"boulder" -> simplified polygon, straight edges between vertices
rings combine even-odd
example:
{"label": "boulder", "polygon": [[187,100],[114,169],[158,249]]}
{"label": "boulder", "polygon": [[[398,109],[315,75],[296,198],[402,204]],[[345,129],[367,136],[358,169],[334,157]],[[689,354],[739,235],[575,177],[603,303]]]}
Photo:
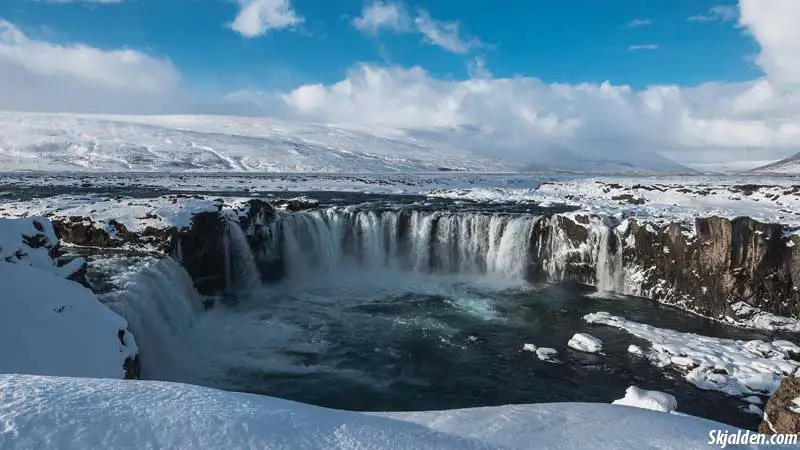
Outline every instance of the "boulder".
{"label": "boulder", "polygon": [[783,379],[778,389],[769,400],[764,410],[764,419],[760,425],[758,431],[765,434],[800,434],[800,377],[792,376]]}

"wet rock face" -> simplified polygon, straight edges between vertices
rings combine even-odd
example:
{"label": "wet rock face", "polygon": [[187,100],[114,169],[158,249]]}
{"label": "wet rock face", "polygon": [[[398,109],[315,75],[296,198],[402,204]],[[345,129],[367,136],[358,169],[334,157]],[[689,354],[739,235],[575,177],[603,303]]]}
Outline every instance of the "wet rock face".
{"label": "wet rock face", "polygon": [[768,401],[764,411],[764,420],[760,425],[758,431],[765,434],[800,434],[800,378],[795,376],[784,378],[775,394]]}
{"label": "wet rock face", "polygon": [[749,218],[726,219],[717,217],[696,219],[696,236],[692,236],[677,224],[657,229],[632,222],[623,238],[633,237],[634,244],[625,246],[623,251],[625,265],[637,267],[646,272],[641,287],[641,295],[676,304],[710,317],[718,317],[730,314],[730,305],[743,301],[750,305],[778,315],[789,316],[800,316],[800,292],[797,288],[800,280],[800,246],[791,244],[789,238],[784,237],[782,226],[774,224],[764,224]]}
{"label": "wet rock face", "polygon": [[285,272],[283,262],[279,254],[275,251],[277,238],[274,234],[273,224],[277,218],[277,212],[273,205],[264,201],[255,199],[247,202],[247,213],[239,217],[239,222],[248,240],[249,245],[253,252],[262,280],[268,282],[277,282],[283,279]]}
{"label": "wet rock face", "polygon": [[171,229],[169,241],[170,248],[168,253],[181,263],[195,282],[195,287],[200,294],[211,295],[218,293],[225,288],[225,276],[227,257],[223,239],[226,232],[224,220],[218,212],[199,213],[193,217],[191,227],[185,230]]}

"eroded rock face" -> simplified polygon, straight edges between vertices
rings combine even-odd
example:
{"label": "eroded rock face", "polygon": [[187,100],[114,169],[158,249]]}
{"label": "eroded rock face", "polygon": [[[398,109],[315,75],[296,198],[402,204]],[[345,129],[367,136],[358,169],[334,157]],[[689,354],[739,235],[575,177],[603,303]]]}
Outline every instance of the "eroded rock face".
{"label": "eroded rock face", "polygon": [[758,431],[765,434],[800,434],[800,378],[795,377],[787,377],[783,379],[780,386],[773,396],[768,401],[764,411],[764,420],[760,425]]}
{"label": "eroded rock face", "polygon": [[[640,225],[633,221],[622,238],[624,245],[623,254],[626,267],[637,267],[644,274],[639,294],[678,305],[710,317],[719,317],[732,313],[730,306],[742,301],[765,311],[784,316],[800,317],[800,246],[785,236],[781,225],[761,223],[749,218],[728,219],[717,217],[696,219],[695,236],[675,223],[659,229]],[[627,237],[632,237],[632,245],[627,243]]]}
{"label": "eroded rock face", "polygon": [[218,213],[202,213],[193,216],[191,228],[184,230],[170,229],[169,248],[169,253],[182,264],[194,281],[197,291],[204,295],[213,295],[224,289],[226,281],[225,276],[227,257],[224,244],[225,226],[224,218]]}

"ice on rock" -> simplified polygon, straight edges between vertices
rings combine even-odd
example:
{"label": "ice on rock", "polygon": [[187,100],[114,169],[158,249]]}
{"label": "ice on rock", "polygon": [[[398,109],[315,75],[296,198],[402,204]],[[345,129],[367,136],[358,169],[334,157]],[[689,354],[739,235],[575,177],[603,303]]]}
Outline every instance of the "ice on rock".
{"label": "ice on rock", "polygon": [[760,397],[753,395],[742,398],[742,400],[748,403],[756,405],[759,405],[763,403]]}
{"label": "ice on rock", "polygon": [[742,411],[747,413],[752,414],[759,416],[763,416],[764,412],[760,407],[753,404],[750,404],[746,406],[741,408]]}
{"label": "ice on rock", "polygon": [[601,351],[603,343],[600,339],[585,333],[576,333],[570,340],[568,343],[569,347],[579,351],[590,353],[597,353]]}
{"label": "ice on rock", "polygon": [[583,320],[593,324],[601,324],[621,329],[639,338],[651,342],[651,349],[645,354],[651,363],[662,368],[671,368],[683,373],[685,379],[701,389],[716,390],[732,396],[755,394],[772,395],[777,388],[782,377],[789,376],[800,368],[800,362],[790,359],[786,350],[795,344],[777,341],[779,345],[758,340],[745,341],[717,338],[659,328],[631,321],[602,312],[585,315]]}
{"label": "ice on rock", "polygon": [[627,351],[632,354],[638,356],[645,356],[645,354],[644,350],[640,347],[632,344],[631,346],[630,344]]}
{"label": "ice on rock", "polygon": [[539,360],[550,362],[554,362],[557,355],[558,351],[552,348],[541,347],[536,350],[536,354]]}
{"label": "ice on rock", "polygon": [[532,344],[527,343],[523,344],[523,351],[534,352],[538,351],[537,350],[537,347],[533,344]]}
{"label": "ice on rock", "polygon": [[794,413],[800,414],[800,397],[797,397],[792,400],[792,404],[793,405],[789,406],[789,410]]}
{"label": "ice on rock", "polygon": [[669,413],[677,410],[677,401],[674,396],[663,392],[644,390],[635,386],[631,386],[627,388],[625,396],[621,399],[613,401],[612,404],[634,407]]}

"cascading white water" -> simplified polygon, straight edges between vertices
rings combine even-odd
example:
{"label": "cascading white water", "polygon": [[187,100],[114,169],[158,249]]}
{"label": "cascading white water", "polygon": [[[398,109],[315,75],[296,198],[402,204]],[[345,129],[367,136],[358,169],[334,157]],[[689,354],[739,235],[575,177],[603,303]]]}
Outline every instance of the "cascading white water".
{"label": "cascading white water", "polygon": [[281,215],[276,226],[276,235],[282,246],[281,253],[289,276],[300,276],[313,272],[332,272],[342,267],[397,268],[423,273],[433,272],[450,273],[484,273],[503,278],[518,279],[524,278],[530,259],[530,240],[537,217],[530,215],[463,213],[452,213],[439,211],[361,210],[334,207],[327,209],[302,213]]}
{"label": "cascading white water", "polygon": [[136,338],[139,347],[144,378],[152,379],[166,379],[175,378],[183,363],[180,360],[182,354],[181,345],[177,340],[182,334],[193,326],[197,317],[203,309],[202,301],[195,289],[191,278],[182,266],[172,259],[143,258],[138,260],[131,266],[128,260],[102,260],[97,263],[104,266],[101,270],[112,275],[114,290],[101,296],[101,300],[128,321],[129,329]]}
{"label": "cascading white water", "polygon": [[[605,226],[596,229],[596,233],[599,234],[598,242],[595,247],[595,253],[596,286],[599,292],[604,292],[625,293],[624,272],[622,258],[622,245],[620,240],[616,235],[613,227]],[[611,239],[616,239],[615,250],[612,251]]]}
{"label": "cascading white water", "polygon": [[260,273],[257,267],[255,258],[244,233],[238,222],[233,219],[226,219],[226,232],[223,238],[223,242],[225,254],[225,276],[226,286],[228,289],[247,290],[251,290],[256,289],[261,286],[261,278]]}

